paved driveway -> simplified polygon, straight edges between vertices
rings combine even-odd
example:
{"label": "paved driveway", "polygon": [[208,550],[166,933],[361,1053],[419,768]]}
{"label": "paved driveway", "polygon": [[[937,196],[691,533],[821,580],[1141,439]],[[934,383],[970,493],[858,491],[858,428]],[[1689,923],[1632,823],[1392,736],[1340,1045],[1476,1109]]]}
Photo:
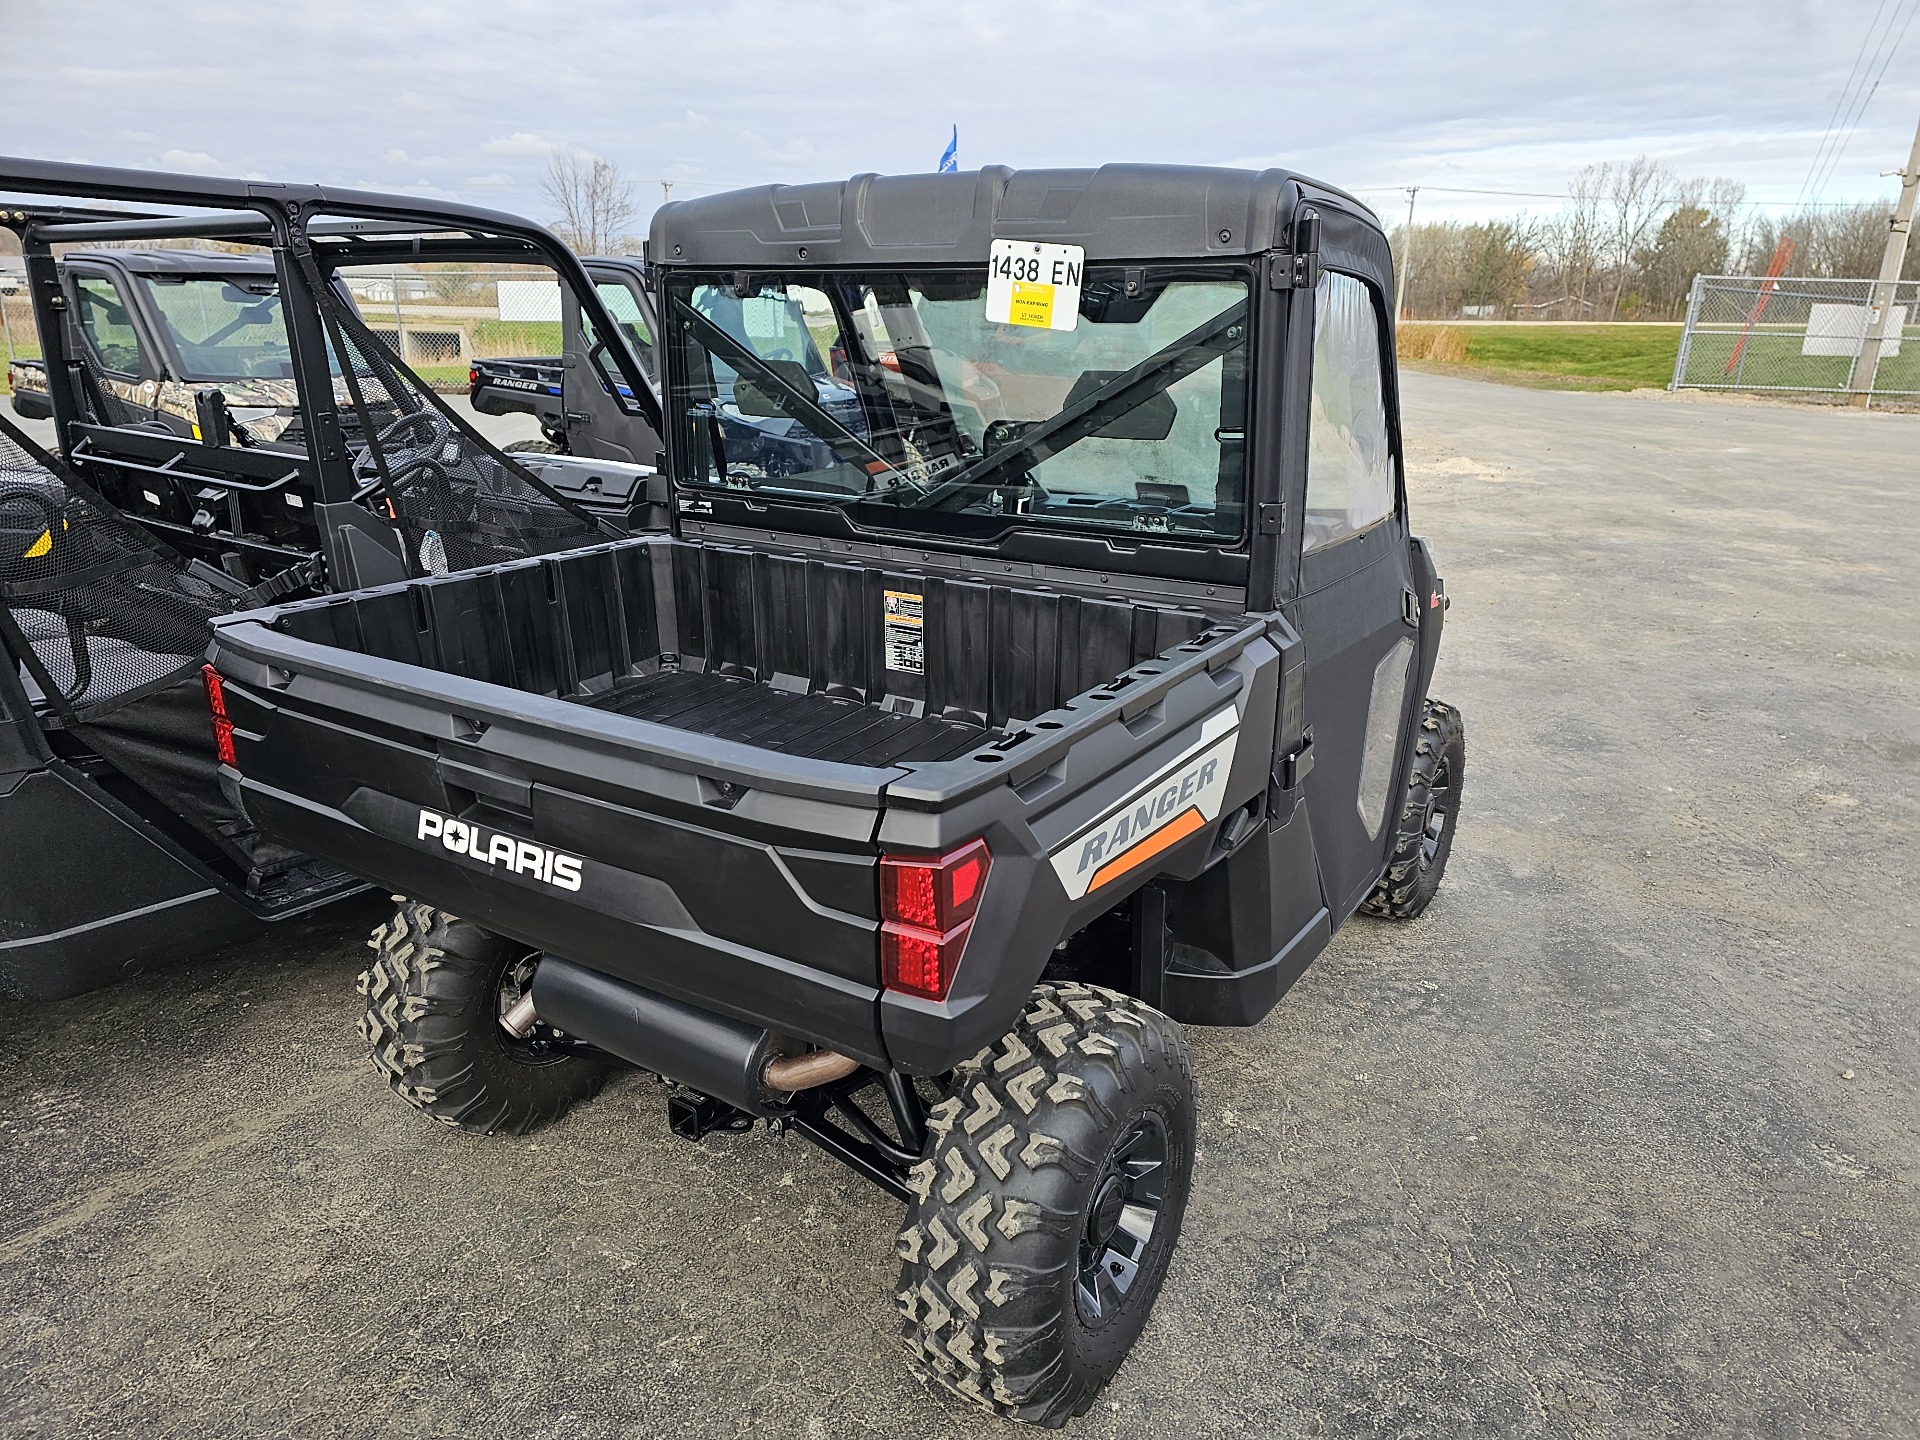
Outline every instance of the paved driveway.
{"label": "paved driveway", "polygon": [[[1913,594],[1920,418],[1636,395],[1553,394],[1414,375],[1406,384],[1416,526],[1435,541],[1454,600],[1436,691],[1465,710],[1471,748],[1465,819],[1440,901],[1412,926],[1356,920],[1260,1028],[1195,1032],[1204,1115],[1197,1192],[1167,1290],[1137,1351],[1077,1435],[1381,1435],[1858,1436],[1920,1434],[1920,901],[1920,631]],[[362,1065],[352,1027],[368,909],[77,1001],[10,1011],[0,1075],[0,1429],[7,1436],[1008,1436],[1008,1428],[923,1393],[906,1373],[889,1312],[897,1206],[791,1137],[670,1138],[658,1085],[630,1077],[546,1134],[492,1142],[445,1131],[406,1113]]]}

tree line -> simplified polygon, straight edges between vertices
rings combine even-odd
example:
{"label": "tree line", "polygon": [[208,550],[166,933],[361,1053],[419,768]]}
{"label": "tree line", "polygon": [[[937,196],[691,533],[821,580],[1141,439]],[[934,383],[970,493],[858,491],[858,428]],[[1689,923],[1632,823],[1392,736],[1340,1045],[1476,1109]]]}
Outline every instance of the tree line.
{"label": "tree line", "polygon": [[[1867,279],[1877,274],[1893,210],[1889,202],[1806,207],[1782,217],[1749,206],[1741,183],[1725,178],[1683,178],[1663,163],[1641,156],[1626,162],[1589,165],[1569,183],[1567,203],[1555,214],[1519,215],[1482,222],[1417,222],[1412,226],[1411,266],[1406,279],[1405,312],[1412,319],[1668,320],[1682,318],[1695,274],[1765,274],[1784,238],[1794,242],[1783,273],[1789,276]],[[1390,236],[1397,268],[1408,263],[1407,228],[1403,222]],[[1920,280],[1920,246],[1908,251],[1902,278]]]}

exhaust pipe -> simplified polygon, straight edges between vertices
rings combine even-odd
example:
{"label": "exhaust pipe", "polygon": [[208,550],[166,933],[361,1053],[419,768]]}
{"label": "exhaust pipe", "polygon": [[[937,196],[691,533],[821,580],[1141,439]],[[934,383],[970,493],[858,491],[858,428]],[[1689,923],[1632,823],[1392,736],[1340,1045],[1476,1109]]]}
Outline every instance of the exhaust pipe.
{"label": "exhaust pipe", "polygon": [[812,1088],[848,1077],[859,1068],[860,1062],[837,1052],[825,1050],[816,1050],[806,1054],[790,1057],[777,1057],[769,1061],[763,1074],[763,1082],[769,1090],[790,1093]]}
{"label": "exhaust pipe", "polygon": [[539,1018],[531,992],[521,996],[500,1018],[500,1024],[507,1033],[517,1040],[525,1040],[532,1031]]}
{"label": "exhaust pipe", "polygon": [[[792,1058],[771,1053],[771,1032],[674,1000],[569,961],[550,956],[540,961],[529,997],[539,1019],[634,1064],[755,1115],[772,1114],[789,1094],[847,1077],[859,1068],[860,1062],[836,1052],[820,1050]],[[501,1021],[517,1019],[518,1004]]]}

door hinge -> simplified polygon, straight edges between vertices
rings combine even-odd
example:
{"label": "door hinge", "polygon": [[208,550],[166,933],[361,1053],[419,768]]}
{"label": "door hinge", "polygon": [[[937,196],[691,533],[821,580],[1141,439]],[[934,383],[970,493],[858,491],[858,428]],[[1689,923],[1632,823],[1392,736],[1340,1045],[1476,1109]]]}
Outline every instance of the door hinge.
{"label": "door hinge", "polygon": [[1317,282],[1319,271],[1318,255],[1307,253],[1281,253],[1270,255],[1269,278],[1270,288],[1275,290],[1312,289]]}
{"label": "door hinge", "polygon": [[1276,535],[1281,533],[1284,527],[1284,502],[1279,502],[1260,503],[1256,508],[1257,524],[1257,533],[1265,535]]}
{"label": "door hinge", "polygon": [[1275,776],[1283,792],[1296,790],[1313,767],[1314,763],[1312,734],[1310,727],[1304,733],[1300,744],[1292,753],[1280,758],[1275,768]]}

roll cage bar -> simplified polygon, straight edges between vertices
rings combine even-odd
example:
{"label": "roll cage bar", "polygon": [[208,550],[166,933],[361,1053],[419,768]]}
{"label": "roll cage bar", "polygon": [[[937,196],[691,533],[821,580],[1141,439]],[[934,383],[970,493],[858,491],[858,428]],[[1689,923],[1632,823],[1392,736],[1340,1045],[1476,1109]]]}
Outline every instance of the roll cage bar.
{"label": "roll cage bar", "polygon": [[[357,491],[328,364],[328,343],[313,288],[342,266],[423,261],[534,263],[550,267],[573,292],[622,393],[617,398],[660,433],[664,424],[658,396],[579,259],[545,228],[513,215],[457,203],[317,186],[283,184],[0,157],[0,222],[20,236],[49,370],[74,362],[65,352],[64,300],[52,246],[179,239],[214,239],[261,246],[271,252],[283,302],[301,415],[321,504],[349,504]],[[50,383],[55,422],[64,440],[79,420],[68,386]],[[62,205],[57,199],[80,199],[94,204]]]}

